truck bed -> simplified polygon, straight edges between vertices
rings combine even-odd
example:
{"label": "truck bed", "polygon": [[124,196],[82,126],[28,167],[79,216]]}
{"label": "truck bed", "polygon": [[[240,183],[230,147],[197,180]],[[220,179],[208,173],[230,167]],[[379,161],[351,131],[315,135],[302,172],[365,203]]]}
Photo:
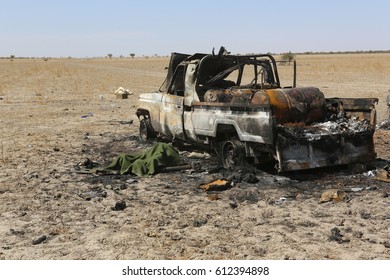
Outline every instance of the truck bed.
{"label": "truck bed", "polygon": [[374,129],[367,120],[359,121],[355,119],[349,120],[345,119],[338,122],[330,121],[309,126],[296,124],[287,124],[278,126],[278,135],[276,149],[277,156],[279,164],[278,169],[279,172],[308,169],[320,167],[339,165],[362,162],[367,162],[375,159],[376,156],[373,139]]}

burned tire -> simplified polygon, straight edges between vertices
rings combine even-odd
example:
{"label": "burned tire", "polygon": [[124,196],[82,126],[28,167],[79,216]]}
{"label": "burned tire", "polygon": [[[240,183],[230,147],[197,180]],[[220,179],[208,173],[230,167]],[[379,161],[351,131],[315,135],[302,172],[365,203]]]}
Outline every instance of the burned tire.
{"label": "burned tire", "polygon": [[241,141],[237,140],[230,140],[228,141],[224,141],[221,143],[220,150],[220,157],[222,164],[225,169],[232,169],[239,166],[243,164],[245,156],[245,150],[244,145]]}
{"label": "burned tire", "polygon": [[149,140],[157,138],[154,130],[152,126],[149,118],[145,118],[141,120],[140,119],[139,137],[141,141],[145,142]]}

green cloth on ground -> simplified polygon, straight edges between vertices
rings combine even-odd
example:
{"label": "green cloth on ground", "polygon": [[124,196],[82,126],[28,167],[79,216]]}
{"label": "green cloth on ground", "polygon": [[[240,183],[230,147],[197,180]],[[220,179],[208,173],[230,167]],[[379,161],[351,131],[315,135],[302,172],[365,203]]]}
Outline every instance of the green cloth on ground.
{"label": "green cloth on ground", "polygon": [[106,167],[105,166],[104,170],[110,170],[119,171],[120,174],[135,174],[139,176],[150,175],[157,173],[161,167],[174,166],[180,165],[182,162],[179,154],[173,147],[168,144],[158,142],[148,150],[141,155],[125,154],[120,155]]}

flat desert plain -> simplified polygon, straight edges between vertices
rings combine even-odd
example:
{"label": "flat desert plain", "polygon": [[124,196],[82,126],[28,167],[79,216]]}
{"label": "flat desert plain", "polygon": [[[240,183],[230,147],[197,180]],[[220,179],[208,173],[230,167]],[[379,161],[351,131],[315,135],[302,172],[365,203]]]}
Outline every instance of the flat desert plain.
{"label": "flat desert plain", "polygon": [[[187,158],[193,148],[177,147],[185,161],[198,161],[202,169],[170,172],[146,177],[82,174],[77,173],[76,167],[85,164],[87,160],[105,165],[122,152],[132,153],[145,150],[152,145],[140,143],[138,139],[139,122],[134,113],[139,93],[157,91],[165,77],[169,59],[165,57],[115,59],[27,59],[0,59],[0,259],[277,259],[390,259],[390,183],[376,180],[366,172],[358,172],[342,167],[285,174],[277,174],[269,170],[250,170],[259,182],[252,183],[240,179],[240,170],[235,173],[236,182],[233,188],[210,195],[197,187],[201,184],[233,175],[219,168],[213,153],[210,159]],[[390,85],[390,54],[337,54],[331,55],[301,55],[297,57],[298,75],[298,86],[317,86],[328,97],[378,97],[378,121],[386,117],[387,108],[385,101]],[[390,161],[390,130],[378,129],[375,134],[378,169]],[[349,198],[338,202],[333,201],[319,204],[321,194],[330,189],[337,189]],[[291,85],[293,67],[279,66],[283,86]],[[114,93],[119,86],[132,91],[128,99],[117,99]],[[116,209],[117,202],[122,202],[123,210]]]}

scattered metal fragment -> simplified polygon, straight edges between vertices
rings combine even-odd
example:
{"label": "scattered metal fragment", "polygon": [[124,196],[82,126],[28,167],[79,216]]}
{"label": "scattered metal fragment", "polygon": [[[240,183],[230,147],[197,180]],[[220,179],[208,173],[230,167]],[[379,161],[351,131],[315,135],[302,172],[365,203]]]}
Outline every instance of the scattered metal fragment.
{"label": "scattered metal fragment", "polygon": [[160,168],[160,172],[171,172],[176,171],[187,170],[192,168],[192,166],[187,164],[183,164],[185,165],[170,166],[162,167]]}
{"label": "scattered metal fragment", "polygon": [[226,190],[233,187],[233,182],[225,179],[218,179],[211,182],[204,184],[199,185],[198,188],[200,188],[204,190],[205,191],[221,191]]}

